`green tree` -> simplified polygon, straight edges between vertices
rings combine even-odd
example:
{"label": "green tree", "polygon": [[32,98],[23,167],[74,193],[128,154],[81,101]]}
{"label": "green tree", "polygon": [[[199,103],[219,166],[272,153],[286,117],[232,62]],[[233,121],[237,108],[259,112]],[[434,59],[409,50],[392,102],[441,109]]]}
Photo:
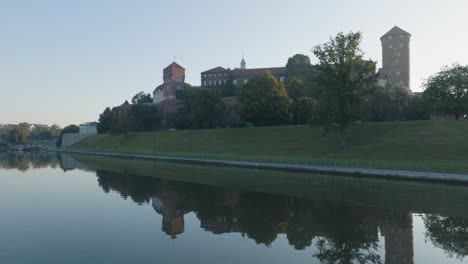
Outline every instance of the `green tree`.
{"label": "green tree", "polygon": [[224,116],[225,106],[219,95],[214,91],[209,88],[189,88],[178,93],[177,98],[183,100],[184,104],[183,107],[179,108],[176,113],[172,114],[169,119],[171,124],[172,125],[179,129],[204,129],[213,128],[224,125]]}
{"label": "green tree", "polygon": [[347,136],[347,130],[352,123],[363,118],[365,106],[369,95],[373,92],[376,86],[377,79],[375,73],[376,63],[372,61],[363,59],[364,54],[360,48],[360,44],[362,37],[361,32],[355,33],[351,33],[346,34],[340,33],[325,44],[316,46],[313,51],[319,62],[318,68],[320,72],[318,80],[321,88],[319,102],[320,100],[321,122],[329,127],[332,124],[337,124],[339,129],[340,138],[338,144],[338,149],[344,149],[348,147]]}
{"label": "green tree", "polygon": [[384,87],[378,87],[374,93],[370,98],[369,107],[369,120],[373,122],[398,121],[405,120],[405,111],[408,106],[410,99],[411,95],[411,91],[406,87],[402,85],[393,85],[389,84]]}
{"label": "green tree", "polygon": [[271,73],[266,72],[262,75],[259,75],[252,78],[243,86],[239,90],[238,101],[239,99],[239,108],[242,118],[249,122],[262,126],[275,125],[279,125],[288,123],[290,118],[288,111],[291,102],[283,85],[279,83]]}
{"label": "green tree", "polygon": [[10,143],[17,144],[27,144],[28,130],[23,126],[18,125],[18,126],[13,127],[9,132],[8,136],[8,140]]}
{"label": "green tree", "polygon": [[285,85],[287,93],[290,99],[295,100],[297,99],[295,98],[303,97],[304,95],[304,84],[303,80],[296,78],[292,78],[287,80]]}
{"label": "green tree", "polygon": [[[294,80],[298,80],[302,82],[301,94],[298,96],[309,96],[316,97],[318,91],[318,85],[316,81],[317,73],[317,67],[311,64],[310,59],[308,56],[301,54],[297,54],[290,58],[289,58],[286,66],[287,70],[287,74],[286,87],[288,90],[288,83],[294,82]],[[288,92],[289,95],[289,89]]]}
{"label": "green tree", "polygon": [[108,107],[102,112],[104,113],[100,114],[97,126],[97,132],[101,134],[102,133],[106,133],[110,132],[114,118],[114,114],[110,108]]}
{"label": "green tree", "polygon": [[292,78],[290,79],[296,78],[301,80],[304,81],[307,79],[310,74],[312,65],[311,64],[310,58],[306,55],[301,54],[297,54],[290,58],[289,58],[286,66],[288,75],[288,78]]}
{"label": "green tree", "polygon": [[420,96],[412,95],[409,99],[407,107],[405,109],[405,120],[429,120],[431,117],[431,111],[429,103]]}
{"label": "green tree", "polygon": [[315,120],[318,118],[318,110],[319,106],[319,102],[310,97],[299,97],[294,100],[291,106],[292,119],[292,123],[296,125],[303,125]]}
{"label": "green tree", "polygon": [[132,98],[132,104],[139,104],[152,103],[153,101],[151,94],[146,94],[146,93],[142,91],[138,93]]}
{"label": "green tree", "polygon": [[436,112],[447,114],[453,114],[457,120],[458,120],[466,114],[468,113],[468,66],[463,66],[457,63],[449,67],[443,67],[440,72],[432,76],[425,82],[424,86],[425,88],[424,95],[432,104]]}
{"label": "green tree", "polygon": [[191,124],[194,129],[205,129],[223,126],[223,118],[225,106],[220,97],[216,94],[208,90],[203,89],[198,91],[194,100],[190,107],[191,110],[188,118]]}
{"label": "green tree", "polygon": [[137,132],[144,131],[153,131],[160,127],[161,121],[160,115],[157,108],[151,105],[133,105],[128,113],[129,131]]}

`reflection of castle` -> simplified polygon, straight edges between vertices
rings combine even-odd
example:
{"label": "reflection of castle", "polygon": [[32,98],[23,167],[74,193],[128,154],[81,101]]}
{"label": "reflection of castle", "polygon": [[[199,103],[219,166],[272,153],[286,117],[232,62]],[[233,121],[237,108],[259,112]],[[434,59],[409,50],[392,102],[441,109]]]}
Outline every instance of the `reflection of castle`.
{"label": "reflection of castle", "polygon": [[411,213],[371,207],[345,205],[338,203],[319,202],[284,196],[233,190],[208,186],[169,181],[148,177],[142,177],[99,172],[99,184],[106,190],[117,190],[124,197],[130,196],[136,203],[150,202],[157,213],[162,215],[162,231],[174,239],[185,232],[184,214],[194,212],[199,220],[201,228],[214,234],[240,233],[260,244],[270,245],[281,234],[285,234],[289,244],[299,251],[313,245],[314,239],[326,240],[323,257],[336,251],[339,256],[349,256],[357,252],[373,257],[379,257],[378,245],[379,229],[385,238],[385,263],[413,264],[413,248],[412,217]]}
{"label": "reflection of castle", "polygon": [[162,224],[162,230],[173,239],[184,232],[184,212],[177,208],[178,198],[178,194],[174,191],[167,187],[167,183],[163,182],[162,186],[161,191],[158,196],[153,196],[151,200],[152,200],[152,205],[156,212],[163,215]]}
{"label": "reflection of castle", "polygon": [[387,216],[381,226],[381,232],[385,239],[385,264],[414,264],[413,257],[414,257],[413,246],[413,218],[411,213],[393,212]]}

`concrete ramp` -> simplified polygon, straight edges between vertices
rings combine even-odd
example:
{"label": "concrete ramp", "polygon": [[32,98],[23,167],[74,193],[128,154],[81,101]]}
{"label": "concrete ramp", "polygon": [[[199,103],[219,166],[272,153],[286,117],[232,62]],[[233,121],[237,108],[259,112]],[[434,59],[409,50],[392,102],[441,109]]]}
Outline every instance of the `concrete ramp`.
{"label": "concrete ramp", "polygon": [[95,133],[65,133],[67,134],[63,134],[61,148],[64,149],[86,138],[97,134]]}

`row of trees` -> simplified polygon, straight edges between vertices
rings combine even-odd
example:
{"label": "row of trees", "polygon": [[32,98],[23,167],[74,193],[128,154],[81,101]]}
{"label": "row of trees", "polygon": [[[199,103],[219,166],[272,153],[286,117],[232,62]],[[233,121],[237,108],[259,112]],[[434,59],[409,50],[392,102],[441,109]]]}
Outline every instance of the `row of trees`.
{"label": "row of trees", "polygon": [[48,126],[37,126],[24,122],[17,125],[10,125],[2,127],[1,139],[6,141],[12,144],[25,144],[32,143],[40,141],[54,140],[58,138],[60,134],[61,129],[58,125]]}
{"label": "row of trees", "polygon": [[146,104],[147,99],[139,100],[134,98],[132,106],[127,101],[122,106],[111,108],[107,107],[101,115],[100,113],[99,122],[97,126],[98,133],[118,133],[135,132],[152,131],[158,129],[161,124],[161,116],[157,108],[152,105]]}

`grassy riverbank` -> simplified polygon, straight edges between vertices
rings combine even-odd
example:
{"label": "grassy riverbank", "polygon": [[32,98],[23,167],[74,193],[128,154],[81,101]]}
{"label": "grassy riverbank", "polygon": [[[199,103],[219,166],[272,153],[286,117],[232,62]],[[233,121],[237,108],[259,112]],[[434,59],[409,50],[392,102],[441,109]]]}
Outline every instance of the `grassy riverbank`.
{"label": "grassy riverbank", "polygon": [[335,133],[324,135],[322,129],[303,126],[271,127],[257,128],[200,130],[190,131],[166,131],[143,133],[130,133],[126,135],[99,135],[88,138],[74,145],[72,149],[122,152],[129,153],[154,154],[191,157],[225,159],[301,163],[324,165],[423,170],[455,172],[463,172],[468,173],[468,122],[462,121],[420,121],[414,122],[373,123],[353,126],[350,131],[350,140],[351,148],[343,152],[337,152],[335,147],[337,138]]}

